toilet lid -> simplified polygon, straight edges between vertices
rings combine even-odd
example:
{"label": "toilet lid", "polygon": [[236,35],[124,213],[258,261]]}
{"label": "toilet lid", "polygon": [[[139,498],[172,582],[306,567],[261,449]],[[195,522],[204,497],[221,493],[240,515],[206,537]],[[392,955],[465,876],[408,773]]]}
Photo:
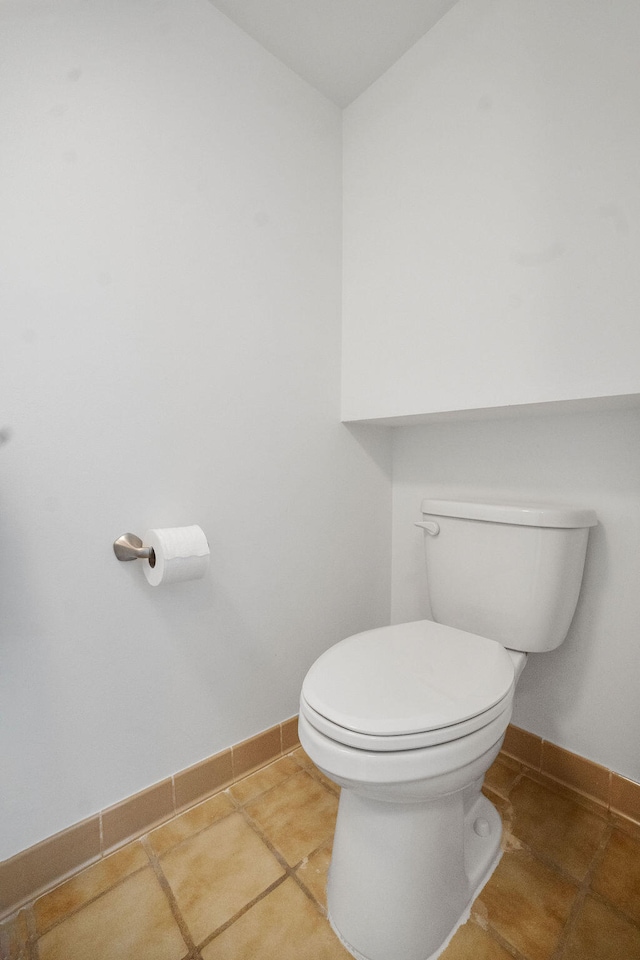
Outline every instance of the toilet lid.
{"label": "toilet lid", "polygon": [[365,631],[341,641],[322,654],[309,671],[303,683],[302,696],[312,709],[338,726],[370,736],[398,736],[434,730],[456,724],[488,711],[508,694],[514,682],[513,663],[505,648],[497,642],[428,620]]}

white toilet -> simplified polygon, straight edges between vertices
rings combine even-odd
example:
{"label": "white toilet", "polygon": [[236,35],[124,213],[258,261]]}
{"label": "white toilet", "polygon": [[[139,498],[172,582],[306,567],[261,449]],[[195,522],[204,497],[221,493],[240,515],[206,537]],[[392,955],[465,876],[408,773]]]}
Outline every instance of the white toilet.
{"label": "white toilet", "polygon": [[593,511],[536,504],[467,503],[430,499],[422,502],[428,585],[433,619],[370,630],[345,639],[326,651],[309,670],[302,687],[299,726],[301,744],[318,767],[342,787],[327,893],[330,923],[345,946],[358,960],[426,960],[439,956],[500,859],[500,815],[481,792],[484,774],[499,752],[511,715],[514,690],[528,653],[552,650],[564,640],[573,616],[581,585],[589,528],[598,522]]}

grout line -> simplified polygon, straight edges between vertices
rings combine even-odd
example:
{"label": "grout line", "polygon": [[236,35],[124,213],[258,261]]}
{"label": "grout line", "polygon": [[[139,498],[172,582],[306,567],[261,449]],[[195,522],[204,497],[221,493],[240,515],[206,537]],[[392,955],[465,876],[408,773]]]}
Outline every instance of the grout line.
{"label": "grout line", "polygon": [[[64,914],[60,916],[44,930],[40,933],[38,933],[35,922],[35,916],[33,916],[33,938],[38,941],[56,927],[85,908],[99,900],[115,888],[121,885],[130,878],[138,874],[149,867],[149,863],[144,865],[133,870],[117,878],[110,886],[84,901]],[[35,900],[29,907],[30,917]],[[80,874],[81,870],[78,874],[74,874],[69,880]],[[51,891],[47,891],[47,894],[53,892],[56,888]],[[134,843],[139,842],[139,839],[131,842]],[[58,886],[63,886],[65,881]],[[95,861],[98,863],[102,861]]]}
{"label": "grout line", "polygon": [[[303,767],[284,777],[276,783],[248,798],[244,801],[238,800],[231,792],[232,788],[243,781],[267,768],[269,764],[259,770],[240,779],[225,790],[238,810],[253,803],[259,799],[267,795],[294,777],[299,775],[300,771],[310,772]],[[286,753],[283,757],[279,757],[278,760],[282,760],[291,755]]]}
{"label": "grout line", "polygon": [[330,841],[332,837],[325,837],[318,846],[310,851],[299,861],[292,865],[289,864],[283,856],[264,833],[256,822],[251,817],[243,807],[238,810],[244,817],[248,824],[266,845],[284,869],[293,877],[295,873],[306,860],[325,847]]}
{"label": "grout line", "polygon": [[613,772],[610,768],[608,771],[608,783],[607,806],[607,811],[611,812],[612,791],[613,787]]}
{"label": "grout line", "polygon": [[587,893],[594,899],[604,905],[621,919],[640,930],[640,920],[632,917],[625,912],[618,904],[614,903],[592,888],[591,884],[595,873],[604,858],[607,846],[615,828],[615,824],[610,824],[603,837],[600,845],[594,856],[592,863],[585,879],[587,886]]}
{"label": "grout line", "polygon": [[330,781],[321,774],[317,774],[310,770],[305,771],[318,783],[337,798],[340,796],[340,787],[336,784]]}
{"label": "grout line", "polygon": [[[257,896],[247,903],[235,914],[222,924],[202,941],[197,949],[198,951],[203,949],[224,932],[258,903],[264,899],[289,878],[286,873],[271,884]],[[200,957],[199,951],[197,957]]]}
{"label": "grout line", "polygon": [[304,772],[308,773],[313,779],[327,789],[336,796],[340,796],[340,787],[331,781],[320,772],[312,762],[308,765],[302,760],[292,754],[303,747],[298,746],[286,756],[291,756]]}
{"label": "grout line", "polygon": [[283,754],[282,747],[282,734],[281,723],[278,723],[252,738],[248,739],[254,741],[267,733],[271,734],[277,727],[278,733],[278,739],[279,747],[276,753],[261,759],[256,766],[248,770],[238,771],[236,769],[237,764],[236,753],[249,741],[243,741],[237,744],[232,745],[229,749],[231,753],[232,784],[252,774],[257,772],[270,764],[282,758]]}
{"label": "grout line", "polygon": [[597,868],[603,860],[606,848],[613,833],[614,825],[609,823],[604,831],[597,849],[594,853],[592,860],[587,871],[583,882],[590,890],[593,876]]}
{"label": "grout line", "polygon": [[[606,768],[577,754],[571,754],[587,766],[599,767],[607,771],[607,799],[604,801],[571,783],[556,776],[545,769],[544,756],[544,748],[545,744],[555,748],[560,745],[531,734],[539,740],[541,761],[538,767],[534,766],[516,755],[501,749],[500,753],[520,763],[531,771],[555,782],[579,796],[583,796],[592,802],[603,807],[607,814],[611,813],[612,784],[615,773],[611,768]],[[573,753],[560,747],[558,748],[568,753]]]}
{"label": "grout line", "polygon": [[142,842],[155,875],[169,904],[170,909],[182,936],[187,948],[187,955],[190,957],[196,957],[201,960],[198,950],[180,910],[170,885],[161,867],[158,859],[152,849],[146,837]]}
{"label": "grout line", "polygon": [[578,917],[581,911],[587,896],[588,888],[581,886],[574,900],[555,947],[549,960],[560,960],[565,951],[570,935],[575,926]]}
{"label": "grout line", "polygon": [[[326,845],[330,838],[326,836],[317,847],[310,851],[299,861],[294,865],[290,865],[269,839],[247,811],[245,807],[232,797],[232,802],[237,805],[238,812],[242,814],[249,825],[265,844],[283,867],[292,875],[301,865],[304,859],[311,856]],[[287,778],[268,790],[247,802],[247,804],[266,796],[279,786],[298,775],[297,773]],[[333,792],[324,787],[329,793]]]}
{"label": "grout line", "polygon": [[232,777],[231,782],[227,785],[230,787],[244,780],[253,775],[258,773],[279,760],[283,759],[284,755],[280,752],[263,761],[257,766],[245,771],[236,773],[235,770],[235,764],[232,757]]}
{"label": "grout line", "polygon": [[608,900],[604,896],[589,888],[588,892],[589,896],[603,905],[612,913],[629,925],[640,931],[640,922],[624,912],[622,908]]}
{"label": "grout line", "polygon": [[[244,808],[261,799],[303,771],[330,793],[336,792],[322,775],[303,760],[303,755],[294,756],[301,748],[295,745],[286,753],[274,758],[256,770],[247,773],[224,790],[220,790],[180,812],[185,813],[225,792],[233,807],[226,813],[192,833],[159,855],[155,854],[148,839],[149,829],[139,838],[126,841],[115,849],[121,849],[129,843],[140,842],[170,904],[172,913],[189,950],[182,960],[202,960],[200,949],[207,945],[255,905],[288,879],[292,879],[323,917],[327,915],[322,905],[311,892],[297,873],[305,858],[294,866],[289,865]],[[222,821],[235,812],[239,813],[274,856],[283,869],[283,875],[205,939],[199,947],[193,941],[160,864],[160,857],[198,834]],[[623,912],[619,907],[591,889],[590,885],[594,874],[604,856],[607,844],[615,829],[623,829],[610,815],[609,811],[602,805],[602,813],[586,808],[605,822],[606,826],[583,879],[578,879],[545,855],[534,850],[514,835],[520,847],[530,856],[577,888],[576,895],[555,947],[549,960],[561,960],[587,895],[592,896],[634,928],[640,929],[640,923]],[[243,803],[235,798],[230,791],[234,785],[253,776],[284,757],[292,757],[298,768],[269,788],[258,793]],[[541,773],[516,758],[520,768],[504,795],[495,790],[492,792],[513,810],[513,804],[509,797],[526,776],[536,783],[535,775]],[[36,930],[32,901],[25,906],[29,932],[26,947],[25,960],[37,960],[39,937]],[[108,888],[53,923],[42,935],[141,871],[148,868],[146,864],[120,878]],[[515,960],[529,960],[489,923],[486,927],[479,925]],[[554,783],[576,798],[573,802],[580,803],[580,791],[543,773],[548,789],[553,790]],[[326,838],[316,849],[308,853],[310,858],[327,844]],[[100,814],[100,847],[103,847],[102,815]],[[175,806],[175,783],[172,777],[172,793]],[[154,830],[175,818],[171,815],[167,821],[157,825]],[[95,862],[109,855],[103,851]],[[506,833],[508,823],[505,818],[504,824]]]}
{"label": "grout line", "polygon": [[230,749],[231,757],[231,774],[232,782],[235,783],[239,779],[236,775],[236,762],[234,756],[234,745],[231,745]]}
{"label": "grout line", "polygon": [[[592,877],[603,858],[608,844],[616,825],[605,811],[598,817],[605,822],[605,827],[583,878],[579,879],[571,874],[561,865],[557,863],[542,852],[534,849],[514,834],[514,838],[525,852],[557,875],[576,886],[577,892],[557,943],[549,960],[562,960],[570,936],[587,897],[590,896],[602,903],[607,909],[637,929],[640,929],[640,923],[625,913],[619,906],[598,893],[591,888]],[[513,948],[489,923],[488,930],[504,947],[508,946],[513,953]],[[508,791],[509,795],[523,776],[527,775],[526,768],[514,781]],[[518,960],[521,956],[516,949],[514,956]],[[508,824],[503,820],[503,825],[506,833]],[[599,816],[590,807],[587,811]],[[512,806],[508,796],[506,802]],[[579,800],[574,800],[575,803],[579,804]],[[564,788],[565,784],[559,783]]]}
{"label": "grout line", "polygon": [[[170,852],[175,850],[184,844],[188,841],[221,822],[236,812],[234,808],[215,819],[194,830],[173,844],[167,847],[159,854],[153,854],[160,859]],[[152,842],[148,839],[155,830],[160,828],[170,821],[160,824],[152,830],[138,839],[148,841],[152,850]],[[213,794],[201,803],[205,803],[212,799],[220,794]],[[194,809],[199,804],[197,804],[182,813],[187,813]],[[226,793],[226,790],[219,793]]]}
{"label": "grout line", "polygon": [[[130,843],[141,842],[149,837],[156,829],[160,829],[172,820],[177,818],[194,810],[199,806],[211,801],[215,797],[223,794],[227,796],[233,805],[233,808],[226,813],[207,823],[198,829],[191,831],[189,834],[168,847],[159,854],[153,854],[160,859],[170,852],[178,848],[188,841],[237,812],[241,812],[244,805],[230,793],[232,785],[213,794],[177,814],[168,820],[156,825],[150,830],[138,837],[128,841]],[[259,793],[247,800],[246,804],[252,803],[271,792],[272,790],[281,785],[294,776],[297,776],[300,771],[296,771],[266,790]],[[261,768],[235,782],[240,783],[245,779],[258,773],[266,768],[269,764]],[[107,856],[128,845],[125,843],[120,847],[108,852]],[[132,872],[129,876],[143,868],[138,868],[138,870]],[[115,887],[121,881],[117,881],[114,885]]]}
{"label": "grout line", "polygon": [[[560,960],[564,953],[570,936],[588,895],[592,893],[591,882],[596,869],[602,860],[613,830],[612,824],[608,823],[601,837],[581,884],[580,889],[560,936],[556,949],[550,960]],[[610,909],[614,905],[604,901]]]}
{"label": "grout line", "polygon": [[544,853],[532,847],[519,837],[509,831],[504,831],[509,833],[518,844],[517,849],[522,850],[533,859],[541,863],[544,867],[564,880],[570,883],[579,891],[585,885],[585,881],[572,874],[563,866]]}
{"label": "grout line", "polygon": [[100,854],[101,858],[104,857],[104,842],[103,819],[103,813],[101,810],[98,814],[99,828],[99,840]]}
{"label": "grout line", "polygon": [[[542,754],[544,745],[557,746],[550,741],[529,733],[529,737],[540,743],[541,762],[538,766],[529,764],[516,754],[508,752],[503,748],[499,754],[519,764],[525,774],[532,775],[539,774],[550,786],[554,783],[578,797],[583,797],[591,803],[598,805],[602,808],[602,815],[608,818],[616,815],[629,820],[628,831],[636,837],[640,824],[627,814],[622,811],[614,811],[611,805],[614,778],[618,776],[615,771],[608,769],[607,794],[607,803],[603,803],[600,799],[582,791],[571,783],[554,777],[545,769],[545,765],[542,761]],[[77,865],[65,875],[58,877],[53,881],[36,890],[32,890],[21,902],[12,904],[5,912],[3,919],[53,889],[71,876],[80,872],[96,860],[115,851],[131,841],[150,832],[151,826],[147,825],[140,831],[131,836],[122,839],[108,850],[104,850],[104,832],[103,815],[105,811],[98,811],[95,815],[98,821],[100,851],[95,859],[91,858],[86,862]],[[284,725],[289,723],[296,718],[291,717],[274,725],[249,740],[254,740],[278,727],[279,731],[280,753],[268,761],[263,761],[254,772],[283,756],[290,755],[301,747],[292,745],[286,755],[283,747]],[[167,778],[171,780],[172,811],[164,822],[196,805],[194,802],[189,802],[184,809],[178,811],[176,807],[176,776],[181,775],[192,768],[187,768]],[[233,780],[237,779],[233,771],[237,765],[234,761],[234,753],[247,741],[227,747],[230,754]],[[305,766],[302,761],[295,758],[297,763],[318,781],[323,783],[319,776],[309,767]],[[591,762],[579,755],[575,754],[579,761],[583,761],[588,767]],[[198,803],[221,791],[217,790],[212,792],[206,797],[198,799]],[[45,839],[43,843],[54,839],[50,837]],[[592,764],[601,769],[606,769],[597,764]],[[21,851],[19,855],[24,855],[28,851]],[[620,825],[620,829],[628,829],[624,826]],[[246,772],[242,777],[251,775]],[[513,725],[516,731],[521,730]],[[529,731],[521,731],[527,735]],[[127,800],[133,800],[130,796]],[[222,751],[220,756],[226,752]]]}
{"label": "grout line", "polygon": [[291,874],[291,878],[299,887],[311,902],[318,912],[326,919],[328,919],[328,913],[326,909],[317,899],[299,876],[297,871],[304,860],[309,858],[324,847],[323,846],[310,853],[302,860],[295,871]]}
{"label": "grout line", "polygon": [[[181,810],[176,809],[176,785],[175,774],[167,778],[171,783],[172,810],[168,815],[151,824],[147,824],[131,835],[123,838],[105,850],[104,825],[104,814],[110,807],[99,811],[94,815],[98,829],[98,846],[96,854],[82,863],[78,863],[67,871],[41,886],[34,888],[21,900],[13,903],[0,914],[0,926],[15,914],[25,908],[90,867],[135,841],[141,839],[157,827],[169,822],[175,817],[190,810],[224,790],[223,786],[203,797],[189,803]],[[271,763],[290,755],[300,747],[293,745],[287,754],[280,753],[251,771],[231,781],[229,786],[258,772]],[[47,838],[40,843],[47,843],[58,835]],[[280,723],[280,746],[282,749],[282,732]],[[28,852],[28,848],[15,856],[21,856]],[[231,756],[233,761],[232,747],[230,747]]]}
{"label": "grout line", "polygon": [[[284,857],[244,808],[234,798],[234,802],[238,804],[238,810],[251,828],[267,847],[285,871],[285,878],[291,878],[312,903],[316,910],[326,919],[327,915],[325,909],[299,877],[297,871],[303,862],[325,847],[330,838],[325,838],[317,847],[310,851],[298,862],[294,865],[290,865]],[[259,796],[265,796],[270,790]]]}
{"label": "grout line", "polygon": [[286,874],[291,874],[292,869],[282,854],[277,849],[270,840],[266,837],[257,824],[250,816],[243,807],[239,807],[238,811],[244,819],[247,824],[258,836],[263,842],[284,870]]}
{"label": "grout line", "polygon": [[[578,888],[589,887],[592,874],[603,853],[614,826],[603,817],[605,828],[591,859],[584,878],[581,879],[568,871],[565,867],[543,852],[534,848],[512,831],[513,819],[503,820],[502,816],[503,830],[516,840],[519,847],[550,870]],[[512,815],[515,813],[510,795],[521,778],[527,776],[524,771],[516,780],[509,789],[506,801],[510,808],[508,812]],[[593,811],[587,810],[592,813],[597,816]]]}
{"label": "grout line", "polygon": [[[580,879],[572,875],[562,866],[540,851],[534,849],[511,831],[503,820],[503,829],[512,835],[518,843],[520,848],[555,874],[574,885],[576,894],[555,946],[548,960],[561,960],[570,936],[586,898],[590,891],[590,884],[593,873],[601,859],[614,827],[605,813],[604,818],[605,828],[591,859],[584,877]],[[513,813],[513,804],[510,798],[513,790],[529,772],[525,765],[508,789],[506,801]],[[488,929],[502,947],[510,947],[513,953],[513,947],[489,924]],[[513,955],[516,960],[528,960],[516,950]],[[508,825],[511,829],[514,822],[510,821]],[[528,777],[535,783],[534,777]]]}
{"label": "grout line", "polygon": [[522,763],[522,768],[507,792],[509,796],[516,785],[522,782],[523,777],[535,783],[578,805],[583,809],[608,823],[612,822],[611,810],[595,797],[586,793],[547,773]]}
{"label": "grout line", "polygon": [[172,797],[173,815],[175,816],[177,815],[176,792],[175,775],[171,775],[171,789]]}
{"label": "grout line", "polygon": [[472,915],[471,920],[483,929],[505,952],[509,953],[513,960],[531,960],[525,955],[516,947],[504,938],[502,934],[488,922],[486,928],[474,921]]}
{"label": "grout line", "polygon": [[38,960],[39,954],[37,929],[34,910],[32,905],[28,906],[25,911],[25,915],[28,933],[27,945],[26,946],[27,952],[26,954],[27,960]]}
{"label": "grout line", "polygon": [[529,775],[529,778],[553,791],[555,787],[561,788],[556,792],[564,791],[571,794],[574,802],[604,819],[609,819],[611,811],[608,806],[596,797],[544,771],[537,771],[532,769],[530,774],[524,770],[525,775]]}

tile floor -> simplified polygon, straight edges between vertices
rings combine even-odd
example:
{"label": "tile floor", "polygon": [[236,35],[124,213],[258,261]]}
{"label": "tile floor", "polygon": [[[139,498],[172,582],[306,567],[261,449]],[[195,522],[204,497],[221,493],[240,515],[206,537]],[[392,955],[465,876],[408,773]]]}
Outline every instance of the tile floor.
{"label": "tile floor", "polygon": [[[348,960],[349,956],[335,937],[326,919],[324,890],[338,800],[338,789],[318,773],[300,748],[98,862],[44,896],[0,927],[1,960]],[[640,960],[640,826],[612,819],[597,806],[538,780],[509,758],[501,756],[488,773],[484,788],[501,813],[505,828],[501,864],[473,906],[471,918],[456,934],[441,960]]]}

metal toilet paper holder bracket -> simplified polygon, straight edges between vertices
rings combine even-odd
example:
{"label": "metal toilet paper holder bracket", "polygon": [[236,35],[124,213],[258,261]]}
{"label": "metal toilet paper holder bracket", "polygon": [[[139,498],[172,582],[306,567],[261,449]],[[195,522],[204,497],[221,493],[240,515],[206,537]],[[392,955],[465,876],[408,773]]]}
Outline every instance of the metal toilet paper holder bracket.
{"label": "metal toilet paper holder bracket", "polygon": [[130,533],[125,533],[114,542],[113,547],[115,555],[119,561],[129,561],[139,559],[147,559],[151,567],[155,567],[156,557],[153,548],[143,546],[142,540],[134,534]]}

